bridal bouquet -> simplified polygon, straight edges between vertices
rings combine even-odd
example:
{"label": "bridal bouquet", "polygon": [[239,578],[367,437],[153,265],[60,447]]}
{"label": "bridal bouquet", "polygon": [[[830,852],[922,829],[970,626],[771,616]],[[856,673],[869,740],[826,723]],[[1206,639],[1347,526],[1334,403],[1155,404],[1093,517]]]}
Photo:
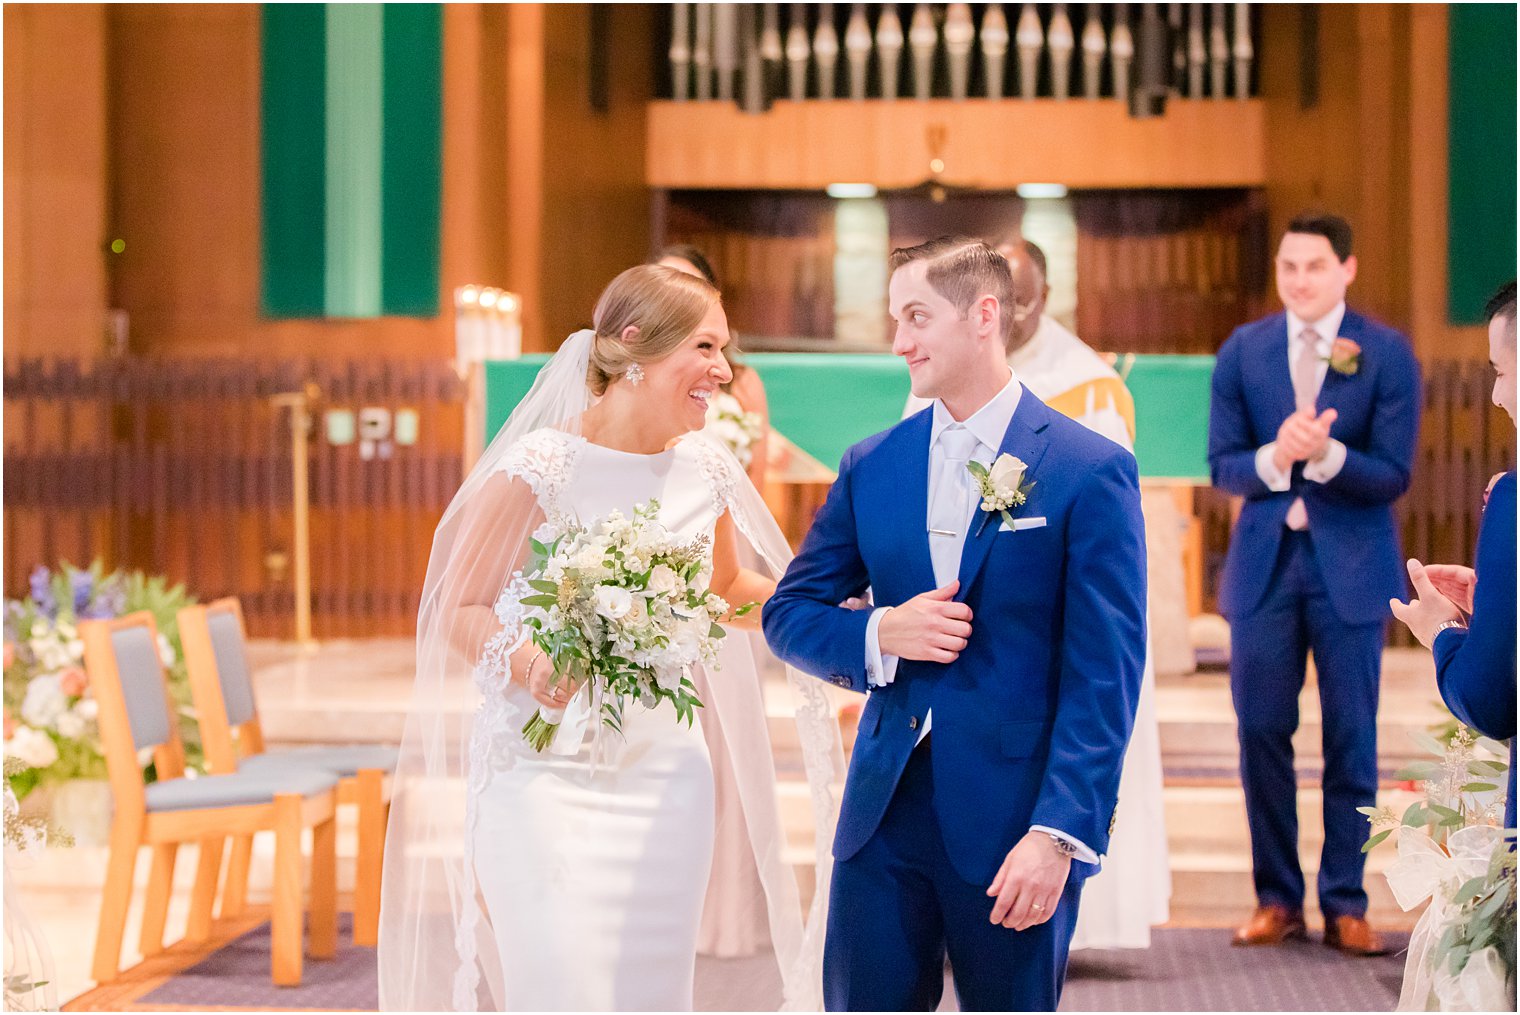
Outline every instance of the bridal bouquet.
{"label": "bridal bouquet", "polygon": [[[696,663],[715,663],[724,630],[716,621],[730,613],[730,605],[709,589],[711,562],[709,539],[704,535],[685,545],[677,542],[657,519],[658,501],[636,507],[632,520],[615,511],[593,525],[568,528],[546,543],[533,538],[530,563],[515,578],[520,604],[528,610],[521,621],[553,669],[553,683],[587,684],[593,702],[600,702],[601,723],[621,732],[625,705],[630,699],[651,708],[668,699],[678,719],[690,725],[700,703],[689,674]],[[552,741],[563,718],[563,710],[537,710],[522,731],[528,744],[540,752]],[[736,617],[752,609],[752,603],[733,612]]]}
{"label": "bridal bouquet", "polygon": [[762,436],[763,429],[760,414],[745,411],[733,395],[720,391],[713,396],[708,409],[706,428],[731,449],[743,468],[748,469],[753,459],[753,446]]}
{"label": "bridal bouquet", "polygon": [[1504,810],[1503,786],[1507,772],[1502,744],[1475,735],[1460,723],[1446,744],[1419,733],[1414,736],[1437,760],[1413,763],[1396,776],[1422,782],[1425,794],[1399,815],[1390,808],[1360,808],[1377,830],[1363,850],[1371,849],[1396,832],[1399,857],[1385,873],[1399,906],[1408,911],[1430,901],[1412,933],[1398,1010],[1482,1011],[1514,1009],[1515,989],[1516,917],[1516,856],[1505,841],[1500,824]]}

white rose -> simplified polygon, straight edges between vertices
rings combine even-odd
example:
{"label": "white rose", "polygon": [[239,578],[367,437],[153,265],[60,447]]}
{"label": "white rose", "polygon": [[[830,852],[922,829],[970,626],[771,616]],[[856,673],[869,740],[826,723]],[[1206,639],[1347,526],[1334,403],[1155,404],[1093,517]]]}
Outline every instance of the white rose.
{"label": "white rose", "polygon": [[673,692],[679,689],[681,682],[687,671],[685,667],[677,665],[663,665],[655,668],[656,681],[660,688],[666,691]]}
{"label": "white rose", "polygon": [[1014,455],[1002,454],[996,460],[989,471],[988,479],[992,487],[1004,498],[1011,497],[1020,488],[1027,465]]}
{"label": "white rose", "polygon": [[650,575],[647,587],[649,592],[661,595],[668,595],[677,591],[681,586],[681,580],[678,574],[667,565],[661,564],[655,566]]}
{"label": "white rose", "polygon": [[39,728],[51,728],[68,708],[68,701],[57,675],[49,673],[36,676],[29,682],[21,708],[21,716],[26,723]]}
{"label": "white rose", "polygon": [[616,586],[600,585],[595,591],[595,609],[598,614],[610,621],[618,621],[627,615],[632,607],[632,596],[626,589]]}
{"label": "white rose", "polygon": [[599,574],[605,570],[605,549],[592,545],[587,545],[577,551],[570,563],[571,567],[593,574]]}
{"label": "white rose", "polygon": [[83,735],[86,729],[86,721],[73,710],[62,713],[58,718],[56,724],[57,733],[68,739],[77,739]]}
{"label": "white rose", "polygon": [[690,584],[692,590],[700,594],[706,592],[709,588],[711,576],[711,568],[710,564],[704,564],[693,578]]}
{"label": "white rose", "polygon": [[711,624],[705,619],[683,621],[678,627],[672,639],[672,648],[683,662],[695,662],[700,658],[705,639]]}
{"label": "white rose", "polygon": [[11,739],[5,741],[4,750],[6,755],[16,758],[29,767],[34,768],[45,768],[56,762],[59,756],[56,745],[46,733],[26,725],[17,725]]}

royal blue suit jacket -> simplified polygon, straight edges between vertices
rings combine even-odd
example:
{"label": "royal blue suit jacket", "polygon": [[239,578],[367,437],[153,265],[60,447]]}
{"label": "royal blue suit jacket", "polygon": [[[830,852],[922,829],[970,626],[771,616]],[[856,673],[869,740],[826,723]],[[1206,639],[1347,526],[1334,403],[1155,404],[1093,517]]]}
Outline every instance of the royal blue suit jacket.
{"label": "royal blue suit jacket", "polygon": [[[1134,719],[1145,650],[1146,596],[1145,547],[1135,457],[1050,409],[1024,388],[1000,449],[1027,462],[1026,479],[1034,483],[1027,503],[1010,511],[1016,518],[1046,518],[1045,526],[1002,532],[997,515],[985,527],[974,510],[963,549],[957,598],[973,609],[972,635],[958,659],[949,665],[901,660],[893,684],[872,690],[867,686],[865,636],[869,613],[836,605],[871,588],[877,606],[895,606],[936,587],[926,529],[931,407],[851,448],[806,540],[762,613],[765,635],[780,658],[839,686],[870,692],[855,744],[834,849],[836,858],[847,861],[873,837],[919,735],[918,726],[932,707],[935,814],[955,872],[973,884],[990,884],[1008,851],[1035,824],[1061,829],[1102,854],[1106,852],[1122,762]],[[1077,862],[1072,876],[1082,878],[1095,869]]]}
{"label": "royal blue suit jacket", "polygon": [[1438,635],[1433,645],[1441,698],[1461,721],[1494,739],[1511,739],[1508,800],[1505,827],[1516,827],[1516,757],[1514,739],[1516,732],[1516,579],[1516,472],[1510,471],[1494,486],[1482,519],[1475,566],[1478,578],[1470,627],[1466,630],[1449,629]]}
{"label": "royal blue suit jacket", "polygon": [[1248,614],[1261,600],[1273,576],[1287,513],[1295,498],[1303,497],[1308,516],[1310,537],[1336,617],[1346,624],[1368,624],[1386,621],[1388,599],[1405,595],[1405,580],[1392,504],[1409,486],[1421,410],[1419,366],[1403,334],[1347,309],[1339,333],[1362,346],[1358,370],[1351,377],[1327,368],[1316,410],[1337,409],[1330,435],[1348,448],[1344,468],[1326,484],[1304,479],[1302,462],[1293,466],[1289,491],[1272,492],[1256,473],[1257,449],[1274,440],[1283,421],[1296,410],[1290,373],[1286,314],[1278,313],[1236,329],[1218,353],[1212,383],[1208,455],[1213,485],[1245,499],[1230,545],[1220,586],[1220,610],[1230,620]]}

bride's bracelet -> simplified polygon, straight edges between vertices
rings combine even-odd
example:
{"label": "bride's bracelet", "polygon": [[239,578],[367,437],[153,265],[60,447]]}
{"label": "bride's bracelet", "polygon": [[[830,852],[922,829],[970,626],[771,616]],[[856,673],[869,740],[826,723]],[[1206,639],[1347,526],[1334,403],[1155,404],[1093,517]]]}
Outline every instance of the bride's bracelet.
{"label": "bride's bracelet", "polygon": [[524,673],[524,686],[531,686],[531,679],[533,670],[539,660],[544,657],[544,651],[540,648],[531,659]]}

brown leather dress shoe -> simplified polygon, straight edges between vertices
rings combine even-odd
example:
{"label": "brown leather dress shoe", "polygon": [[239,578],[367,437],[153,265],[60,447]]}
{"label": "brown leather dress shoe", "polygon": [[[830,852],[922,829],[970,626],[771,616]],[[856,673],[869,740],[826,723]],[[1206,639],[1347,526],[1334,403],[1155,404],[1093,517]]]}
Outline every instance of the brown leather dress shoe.
{"label": "brown leather dress shoe", "polygon": [[1388,953],[1379,936],[1364,918],[1352,916],[1339,916],[1327,921],[1324,937],[1324,944],[1348,954],[1360,956],[1380,956]]}
{"label": "brown leather dress shoe", "polygon": [[1305,923],[1301,912],[1292,911],[1282,905],[1261,905],[1246,924],[1236,930],[1232,940],[1234,946],[1277,945],[1288,939],[1303,940],[1307,937]]}

